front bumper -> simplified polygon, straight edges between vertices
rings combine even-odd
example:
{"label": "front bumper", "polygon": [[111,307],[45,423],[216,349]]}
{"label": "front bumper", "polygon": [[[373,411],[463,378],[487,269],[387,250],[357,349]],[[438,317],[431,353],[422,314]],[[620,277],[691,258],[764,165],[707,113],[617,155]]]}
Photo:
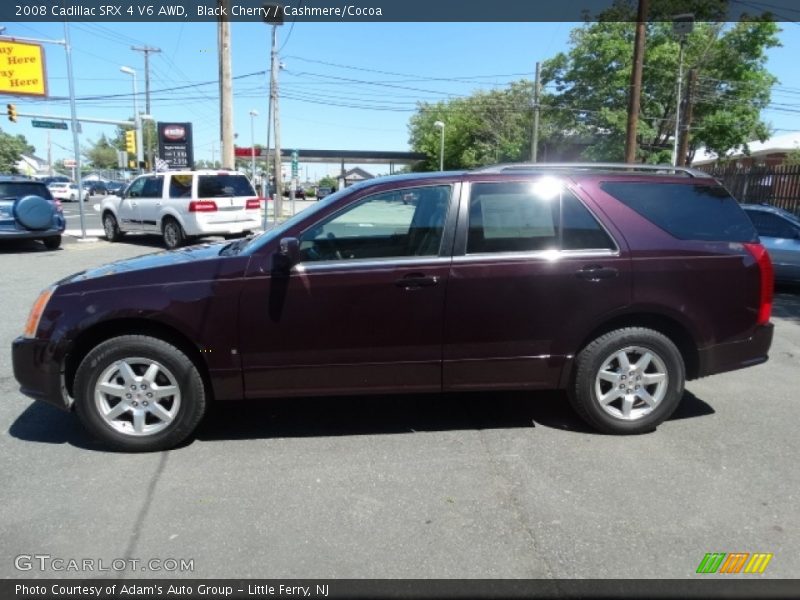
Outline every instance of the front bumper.
{"label": "front bumper", "polygon": [[768,360],[768,352],[773,338],[774,326],[771,322],[757,328],[753,335],[745,339],[719,344],[705,348],[699,350],[699,371],[698,376],[702,377],[762,364]]}
{"label": "front bumper", "polygon": [[27,396],[37,400],[43,401],[68,411],[71,406],[71,401],[64,385],[63,368],[63,362],[53,356],[51,343],[46,340],[32,339],[18,336],[12,343],[12,361],[14,375],[20,385],[20,391]]}

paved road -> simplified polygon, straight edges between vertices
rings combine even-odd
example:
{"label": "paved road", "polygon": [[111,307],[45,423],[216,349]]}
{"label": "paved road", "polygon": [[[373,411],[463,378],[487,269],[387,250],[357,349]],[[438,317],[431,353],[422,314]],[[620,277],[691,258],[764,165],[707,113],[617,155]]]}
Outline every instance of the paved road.
{"label": "paved road", "polygon": [[[800,446],[797,442],[797,395],[800,366],[800,291],[779,293],[775,308],[777,331],[770,362],[752,369],[691,382],[678,413],[655,433],[633,437],[600,436],[584,428],[558,393],[351,398],[240,403],[211,410],[194,440],[173,451],[144,455],[108,453],[86,436],[74,417],[20,396],[11,372],[9,344],[22,327],[32,300],[44,285],[81,268],[158,249],[157,241],[116,244],[67,242],[61,251],[45,252],[36,242],[0,247],[3,276],[0,292],[4,317],[0,326],[0,453],[2,457],[0,577],[43,576],[38,570],[18,572],[13,563],[19,554],[41,554],[70,559],[194,559],[194,572],[176,575],[207,577],[616,577],[692,577],[705,552],[774,552],[764,577],[795,577],[800,570]],[[165,576],[165,572],[126,572],[127,576]],[[81,573],[45,571],[47,575],[79,577]]]}

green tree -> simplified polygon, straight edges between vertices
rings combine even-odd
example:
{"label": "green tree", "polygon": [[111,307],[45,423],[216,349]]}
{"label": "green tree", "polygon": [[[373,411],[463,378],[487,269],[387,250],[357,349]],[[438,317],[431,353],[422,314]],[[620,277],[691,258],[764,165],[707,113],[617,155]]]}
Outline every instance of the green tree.
{"label": "green tree", "polygon": [[[695,92],[689,159],[701,144],[719,155],[746,146],[748,141],[767,139],[770,128],[760,119],[760,111],[769,104],[771,87],[778,80],[766,70],[766,50],[779,45],[777,37],[778,25],[765,19],[726,25],[722,23],[697,23],[685,43],[684,73],[696,68],[698,75],[698,86]],[[583,154],[593,160],[623,160],[629,84],[635,24],[630,22],[602,22],[584,24],[571,32],[569,51],[543,63],[543,82],[549,89],[543,101],[560,131],[588,136],[594,141]],[[640,160],[644,162],[669,162],[676,115],[676,74],[678,69],[679,43],[673,35],[671,22],[651,22],[646,25],[646,44],[638,134]]]}
{"label": "green tree", "polygon": [[18,173],[16,164],[20,159],[21,155],[25,154],[29,155],[34,153],[35,148],[29,144],[24,136],[20,135],[11,135],[4,132],[0,128],[0,173]]}
{"label": "green tree", "polygon": [[334,189],[336,189],[338,185],[336,179],[330,176],[325,176],[320,179],[318,183],[318,187],[328,187]]}
{"label": "green tree", "polygon": [[101,134],[100,138],[95,142],[83,149],[82,154],[93,167],[99,169],[110,169],[117,168],[118,164],[118,159],[117,150],[105,134]]}
{"label": "green tree", "polygon": [[[444,169],[470,168],[498,162],[529,160],[530,152],[533,83],[524,80],[510,84],[506,89],[477,92],[471,96],[433,103],[419,103],[417,111],[411,118],[409,124],[410,144],[414,151],[425,153],[428,159],[415,166],[415,170],[438,170],[442,131],[433,124],[438,121],[444,122]],[[540,140],[545,140],[549,129],[543,119]]]}

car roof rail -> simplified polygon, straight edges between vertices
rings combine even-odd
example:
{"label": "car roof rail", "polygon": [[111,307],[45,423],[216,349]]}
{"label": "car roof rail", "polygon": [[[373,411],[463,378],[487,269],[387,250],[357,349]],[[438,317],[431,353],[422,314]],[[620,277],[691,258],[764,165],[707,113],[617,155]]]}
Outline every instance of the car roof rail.
{"label": "car roof rail", "polygon": [[660,174],[674,174],[697,178],[713,178],[713,176],[701,170],[688,167],[658,164],[639,164],[604,162],[593,162],[583,163],[577,162],[575,163],[509,163],[493,165],[472,170],[473,173],[499,173],[519,171],[542,171],[565,170],[595,172],[624,171]]}

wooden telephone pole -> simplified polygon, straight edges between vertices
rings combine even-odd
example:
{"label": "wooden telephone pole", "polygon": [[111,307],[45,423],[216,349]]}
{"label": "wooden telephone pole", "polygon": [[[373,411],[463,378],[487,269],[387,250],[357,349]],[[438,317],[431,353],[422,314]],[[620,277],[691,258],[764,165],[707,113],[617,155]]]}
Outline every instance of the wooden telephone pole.
{"label": "wooden telephone pole", "polygon": [[[149,58],[149,53],[159,53],[162,51],[158,48],[147,46],[140,47],[132,46],[131,50],[144,53],[145,79],[145,115],[151,115],[150,92],[150,81]],[[152,127],[144,126],[145,148],[145,158],[149,170],[155,170],[153,158],[152,138],[150,134]]]}
{"label": "wooden telephone pole", "polygon": [[693,116],[694,95],[694,91],[696,87],[698,74],[696,69],[690,69],[688,84],[685,94],[685,106],[680,134],[676,164],[679,166],[686,166],[686,162],[689,148],[689,133]]}
{"label": "wooden telephone pole", "polygon": [[[235,169],[233,119],[233,107],[231,69],[230,23],[226,17],[220,16],[218,23],[219,80],[220,84],[220,128],[221,150],[221,161],[223,169]],[[217,0],[218,5],[222,10],[222,14],[227,14],[227,0]]]}
{"label": "wooden telephone pole", "polygon": [[645,26],[649,0],[639,0],[634,45],[633,63],[631,72],[625,151],[625,162],[630,163],[636,162],[638,115],[640,107],[643,62],[645,45]]}

